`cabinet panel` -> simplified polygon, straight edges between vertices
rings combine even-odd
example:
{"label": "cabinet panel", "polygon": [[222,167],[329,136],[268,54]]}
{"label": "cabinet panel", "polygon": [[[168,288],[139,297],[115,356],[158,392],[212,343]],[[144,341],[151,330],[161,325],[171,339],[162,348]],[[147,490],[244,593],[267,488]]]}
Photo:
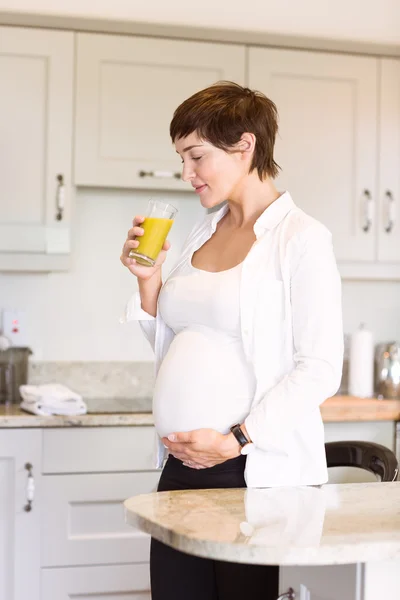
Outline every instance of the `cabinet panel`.
{"label": "cabinet panel", "polygon": [[[296,596],[300,600],[332,600],[362,600],[363,566],[358,564],[354,565],[348,565],[307,567],[280,567],[280,593],[284,593],[291,587],[295,590]],[[307,599],[307,591],[310,593]]]}
{"label": "cabinet panel", "polygon": [[148,471],[154,469],[154,452],[156,436],[154,427],[140,427],[69,428],[44,428],[43,433],[43,459],[42,470],[43,474],[58,473],[92,473],[120,471]]}
{"label": "cabinet panel", "polygon": [[135,565],[131,564],[124,565],[68,568],[56,569],[42,569],[42,575],[41,579],[42,589],[41,600],[151,600],[149,568],[148,564]]}
{"label": "cabinet panel", "polygon": [[276,159],[283,169],[277,181],[278,189],[288,189],[299,206],[307,212],[324,223],[332,232],[336,255],[339,260],[370,261],[375,258],[375,219],[368,230],[364,232],[369,193],[372,205],[376,203],[377,113],[377,60],[372,58],[299,51],[255,48],[249,48],[249,87],[261,90],[277,104],[280,129],[276,144]]}
{"label": "cabinet panel", "polygon": [[[50,268],[54,267],[54,255],[61,255],[61,263],[65,267],[65,256],[70,250],[69,230],[70,218],[72,141],[73,61],[73,33],[19,28],[0,27],[0,127],[1,133],[0,156],[0,270],[10,270],[34,267],[37,262],[37,256],[51,255]],[[58,175],[62,175],[64,184],[64,195],[61,201],[65,208],[61,220],[57,220],[57,207]]]}
{"label": "cabinet panel", "polygon": [[150,537],[125,523],[123,501],[132,496],[149,493],[156,490],[159,477],[159,471],[138,473],[61,475],[44,476],[43,481],[42,544],[41,561],[45,567],[123,563],[132,562],[148,562]]}
{"label": "cabinet panel", "polygon": [[[245,71],[245,46],[173,40],[122,36],[87,34],[78,34],[77,59],[75,171],[75,184],[83,185],[185,190],[189,186],[180,180],[181,165],[169,138],[169,124],[175,110],[180,103],[195,92],[221,79],[228,79],[243,83]],[[141,172],[156,172],[157,176],[139,176]]]}
{"label": "cabinet panel", "polygon": [[[0,432],[0,600],[40,600],[40,518],[41,496],[40,463],[41,453],[41,431],[23,430],[2,430]],[[32,465],[35,484],[34,496],[31,511],[27,512],[24,508],[27,503],[28,470],[24,467],[28,462]]]}
{"label": "cabinet panel", "polygon": [[400,263],[400,60],[382,59],[380,63],[380,134],[379,155],[380,159],[379,166],[379,206],[377,223],[378,227],[378,260]]}

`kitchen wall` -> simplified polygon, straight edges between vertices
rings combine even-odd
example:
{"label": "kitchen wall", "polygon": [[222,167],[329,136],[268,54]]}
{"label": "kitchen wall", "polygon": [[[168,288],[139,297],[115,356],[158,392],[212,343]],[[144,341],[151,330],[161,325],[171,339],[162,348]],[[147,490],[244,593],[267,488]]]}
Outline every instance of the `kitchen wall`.
{"label": "kitchen wall", "polygon": [[[204,214],[197,197],[190,193],[186,194],[107,190],[78,190],[75,213],[73,269],[66,273],[38,274],[0,274],[0,308],[13,308],[27,311],[27,336],[36,360],[61,361],[151,361],[153,356],[136,323],[120,324],[119,317],[123,314],[126,301],[136,288],[136,279],[119,262],[122,245],[134,214],[143,212],[149,197],[169,199],[180,211],[170,237],[172,244],[165,270],[170,269],[192,224]],[[400,339],[400,282],[367,282],[345,281],[343,286],[344,332],[352,332],[362,320],[373,330],[377,341],[395,338]]]}
{"label": "kitchen wall", "polygon": [[191,27],[205,27],[254,31],[324,38],[347,39],[353,41],[364,41],[395,44],[400,44],[400,3],[396,0],[337,0],[333,2],[329,0],[303,0],[299,2],[287,0],[247,0],[244,10],[227,10],[229,3],[212,0],[203,0],[199,3],[190,3],[184,0],[141,2],[133,2],[129,0],[115,0],[111,3],[107,0],[57,0],[0,0],[0,11],[72,16],[163,24],[187,25]]}

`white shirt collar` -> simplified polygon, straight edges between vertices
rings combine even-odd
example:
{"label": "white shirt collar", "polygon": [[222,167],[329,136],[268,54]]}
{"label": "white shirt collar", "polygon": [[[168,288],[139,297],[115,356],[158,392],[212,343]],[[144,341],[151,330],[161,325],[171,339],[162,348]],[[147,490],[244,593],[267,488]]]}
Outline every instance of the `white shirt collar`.
{"label": "white shirt collar", "polygon": [[[257,239],[262,236],[265,231],[272,229],[278,225],[295,205],[288,191],[286,191],[270,205],[269,205],[256,221],[253,228]],[[229,210],[228,202],[214,214],[210,222],[212,233],[216,230],[217,224]]]}

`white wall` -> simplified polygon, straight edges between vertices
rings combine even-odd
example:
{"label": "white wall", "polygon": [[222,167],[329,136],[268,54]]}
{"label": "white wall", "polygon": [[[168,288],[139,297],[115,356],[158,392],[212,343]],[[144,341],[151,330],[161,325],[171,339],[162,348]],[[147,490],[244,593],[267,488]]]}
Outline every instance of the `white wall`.
{"label": "white wall", "polygon": [[192,224],[204,214],[204,210],[192,195],[140,192],[94,190],[78,192],[74,229],[74,254],[73,269],[66,273],[40,274],[0,274],[0,308],[12,308],[26,311],[28,338],[36,360],[153,360],[152,352],[136,323],[121,325],[118,320],[124,312],[126,301],[137,288],[136,279],[120,262],[121,249],[135,214],[143,214],[149,198],[168,198],[180,211],[169,237],[172,245],[166,264],[166,271],[171,267]]}
{"label": "white wall", "polygon": [[16,0],[0,0],[0,10],[31,13],[88,17],[115,20],[123,20],[162,24],[174,24],[201,27],[220,28],[328,38],[396,44],[400,44],[400,1],[394,0],[249,0],[245,3],[239,3],[234,10],[231,0],[203,0],[197,3],[180,0],[144,2],[128,0],[95,0]]}
{"label": "white wall", "polygon": [[[13,308],[27,311],[28,337],[36,359],[49,360],[152,360],[152,354],[137,325],[133,323],[122,325],[117,321],[124,310],[125,302],[136,288],[136,280],[119,262],[121,249],[134,214],[144,211],[149,197],[167,198],[180,209],[179,215],[169,237],[173,245],[165,269],[170,268],[190,227],[204,212],[194,194],[154,194],[143,192],[92,190],[78,192],[76,212],[74,254],[74,265],[71,272],[56,274],[0,274],[0,308]],[[343,283],[344,323],[345,332],[352,332],[362,320],[374,331],[377,341],[400,338],[400,282],[347,282]]]}

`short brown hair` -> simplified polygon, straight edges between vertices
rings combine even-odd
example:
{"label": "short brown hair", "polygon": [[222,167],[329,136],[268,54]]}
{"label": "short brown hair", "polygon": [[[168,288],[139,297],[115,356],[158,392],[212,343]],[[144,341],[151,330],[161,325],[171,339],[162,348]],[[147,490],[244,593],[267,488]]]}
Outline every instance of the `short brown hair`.
{"label": "short brown hair", "polygon": [[273,155],[275,140],[278,129],[278,113],[275,104],[262,93],[229,81],[220,81],[196,93],[184,101],[175,111],[170,126],[170,134],[173,142],[196,131],[200,138],[227,152],[239,141],[243,133],[247,132],[255,134],[256,143],[250,171],[257,169],[260,180],[264,180],[266,176],[273,178],[277,176],[280,168],[274,160]]}

